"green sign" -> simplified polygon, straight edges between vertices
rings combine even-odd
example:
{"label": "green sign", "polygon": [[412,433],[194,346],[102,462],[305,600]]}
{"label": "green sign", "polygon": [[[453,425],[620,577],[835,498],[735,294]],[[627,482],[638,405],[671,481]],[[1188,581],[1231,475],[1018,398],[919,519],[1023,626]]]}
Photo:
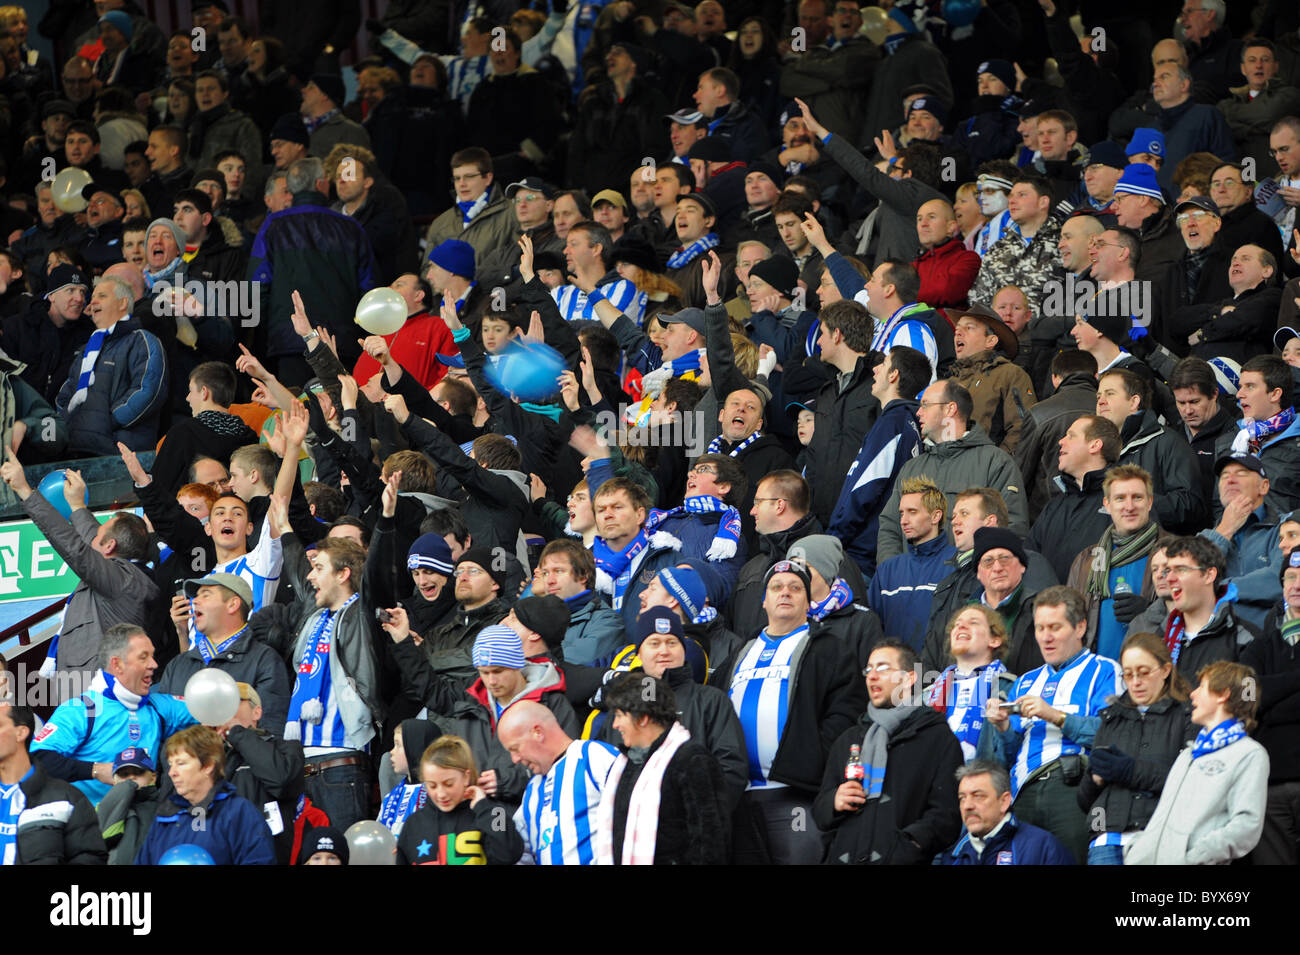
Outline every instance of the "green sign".
{"label": "green sign", "polygon": [[[0,525],[0,601],[50,599],[66,596],[76,587],[79,580],[32,521],[25,520]],[[109,520],[114,512],[96,515],[101,524]]]}

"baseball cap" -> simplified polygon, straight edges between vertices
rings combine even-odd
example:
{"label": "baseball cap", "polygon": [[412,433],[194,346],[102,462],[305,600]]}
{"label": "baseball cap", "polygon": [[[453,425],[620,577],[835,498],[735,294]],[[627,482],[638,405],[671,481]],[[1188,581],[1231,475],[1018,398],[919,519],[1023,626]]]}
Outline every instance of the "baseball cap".
{"label": "baseball cap", "polygon": [[1191,196],[1180,201],[1175,205],[1175,215],[1185,207],[1194,207],[1221,217],[1221,211],[1215,202],[1207,196]]}
{"label": "baseball cap", "polygon": [[684,126],[693,126],[707,125],[707,119],[701,111],[684,108],[676,112],[664,115],[664,119],[669,122]]}
{"label": "baseball cap", "polygon": [[596,193],[592,200],[593,207],[602,202],[608,202],[622,209],[626,209],[627,205],[626,200],[619,192],[613,189],[605,189]]}
{"label": "baseball cap", "polygon": [[187,579],[184,583],[184,592],[186,597],[192,599],[196,596],[199,589],[204,586],[214,585],[223,587],[237,595],[251,608],[253,601],[253,596],[250,584],[241,577],[228,573],[213,573],[201,578]]}
{"label": "baseball cap", "polygon": [[1262,460],[1256,455],[1239,452],[1222,455],[1215,461],[1214,472],[1216,477],[1230,464],[1237,464],[1257,474],[1262,478],[1267,479],[1267,474]]}
{"label": "baseball cap", "polygon": [[530,176],[508,185],[505,191],[506,198],[511,198],[521,189],[540,193],[546,199],[553,199],[556,191],[540,177]]}
{"label": "baseball cap", "polygon": [[701,335],[707,335],[707,323],[704,311],[697,308],[686,308],[672,314],[662,314],[657,317],[661,324],[683,323]]}
{"label": "baseball cap", "polygon": [[112,773],[116,774],[125,768],[134,768],[139,770],[152,772],[156,770],[155,761],[151,758],[146,750],[141,747],[128,747],[119,753],[113,762]]}

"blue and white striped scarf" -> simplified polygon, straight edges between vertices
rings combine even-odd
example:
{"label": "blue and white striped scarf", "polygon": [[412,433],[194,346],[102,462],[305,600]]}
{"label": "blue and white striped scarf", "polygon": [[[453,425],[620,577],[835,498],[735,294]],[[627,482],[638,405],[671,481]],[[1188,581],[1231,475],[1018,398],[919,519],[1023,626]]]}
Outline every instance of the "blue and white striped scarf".
{"label": "blue and white striped scarf", "polygon": [[719,245],[719,238],[717,234],[711,232],[701,238],[694,241],[688,245],[681,247],[668,258],[666,265],[668,269],[677,269],[685,266],[702,254]]}
{"label": "blue and white striped scarf", "polygon": [[[302,656],[297,666],[297,676],[289,708],[285,739],[289,739],[290,728],[300,733],[300,723],[319,723],[324,717],[331,689],[329,675],[330,660],[333,634],[344,611],[359,597],[353,593],[338,611],[324,610],[320,615],[304,647]],[[294,739],[302,739],[302,735],[294,735]]]}
{"label": "blue and white striped scarf", "polygon": [[722,516],[713,540],[705,555],[709,561],[722,561],[735,556],[741,533],[741,519],[739,511],[712,495],[699,495],[685,498],[682,505],[665,511],[654,511],[646,524],[646,529],[652,531],[670,518],[690,514],[721,512]]}
{"label": "blue and white striped scarf", "polygon": [[[460,211],[462,219],[462,228],[466,228],[477,215],[488,205],[490,190],[485,190],[480,196],[473,200],[459,201],[456,204]],[[459,313],[460,301],[457,305],[457,312]]]}
{"label": "blue and white striped scarf", "polygon": [[1235,717],[1222,722],[1213,728],[1202,728],[1195,739],[1192,754],[1193,760],[1226,747],[1248,735],[1243,722]]}
{"label": "blue and white striped scarf", "polygon": [[[204,634],[196,632],[197,637],[196,646],[204,662],[205,667],[210,665],[215,658],[224,652],[247,631],[247,624],[242,628],[227,638],[219,644],[214,646]],[[192,609],[193,600],[190,604]]]}
{"label": "blue and white striped scarf", "polygon": [[76,390],[69,401],[66,413],[71,414],[84,403],[88,395],[88,390],[95,380],[94,368],[105,341],[117,324],[107,329],[97,329],[90,337],[85,347],[81,361]]}
{"label": "blue and white striped scarf", "polygon": [[852,590],[843,578],[836,577],[826,598],[810,606],[809,617],[819,621],[829,614],[847,605],[852,599]]}
{"label": "blue and white striped scarf", "polygon": [[[734,448],[725,454],[731,457],[736,457],[762,436],[761,430],[757,430],[749,436],[738,442]],[[712,440],[708,446],[706,453],[713,454],[722,453],[722,448],[726,440],[723,436],[719,435]]]}

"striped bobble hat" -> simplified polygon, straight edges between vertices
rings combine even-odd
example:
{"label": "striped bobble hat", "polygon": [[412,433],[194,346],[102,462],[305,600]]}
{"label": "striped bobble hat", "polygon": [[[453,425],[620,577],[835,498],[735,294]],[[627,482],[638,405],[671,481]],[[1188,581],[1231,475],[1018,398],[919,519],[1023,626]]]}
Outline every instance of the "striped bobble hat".
{"label": "striped bobble hat", "polygon": [[1233,360],[1228,358],[1216,356],[1207,360],[1214,373],[1220,392],[1226,395],[1235,396],[1238,391],[1240,380],[1241,368],[1240,364]]}
{"label": "striped bobble hat", "polygon": [[1165,199],[1157,181],[1155,169],[1143,163],[1130,163],[1123,171],[1114,189],[1116,195],[1127,193],[1146,196],[1164,205]]}
{"label": "striped bobble hat", "polygon": [[406,565],[408,570],[425,569],[448,576],[452,575],[454,569],[450,550],[443,537],[434,533],[427,533],[416,539],[409,550]]}
{"label": "striped bobble hat", "polygon": [[526,662],[520,637],[513,631],[504,625],[493,625],[484,628],[475,639],[472,652],[472,659],[474,667],[503,667],[513,669],[522,669]]}

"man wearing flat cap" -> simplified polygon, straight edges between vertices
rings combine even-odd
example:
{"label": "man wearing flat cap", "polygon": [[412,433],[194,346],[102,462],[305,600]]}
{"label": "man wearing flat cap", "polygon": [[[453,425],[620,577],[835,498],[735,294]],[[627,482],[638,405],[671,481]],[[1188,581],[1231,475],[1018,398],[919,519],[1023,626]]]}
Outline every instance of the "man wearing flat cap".
{"label": "man wearing flat cap", "polygon": [[954,346],[957,358],[950,371],[950,378],[969,390],[973,403],[972,418],[984,428],[992,442],[1009,453],[1015,452],[1028,409],[1037,402],[1031,380],[1026,372],[1013,362],[1019,349],[1018,336],[990,309],[980,304],[967,309],[949,311],[950,318],[955,319]]}

